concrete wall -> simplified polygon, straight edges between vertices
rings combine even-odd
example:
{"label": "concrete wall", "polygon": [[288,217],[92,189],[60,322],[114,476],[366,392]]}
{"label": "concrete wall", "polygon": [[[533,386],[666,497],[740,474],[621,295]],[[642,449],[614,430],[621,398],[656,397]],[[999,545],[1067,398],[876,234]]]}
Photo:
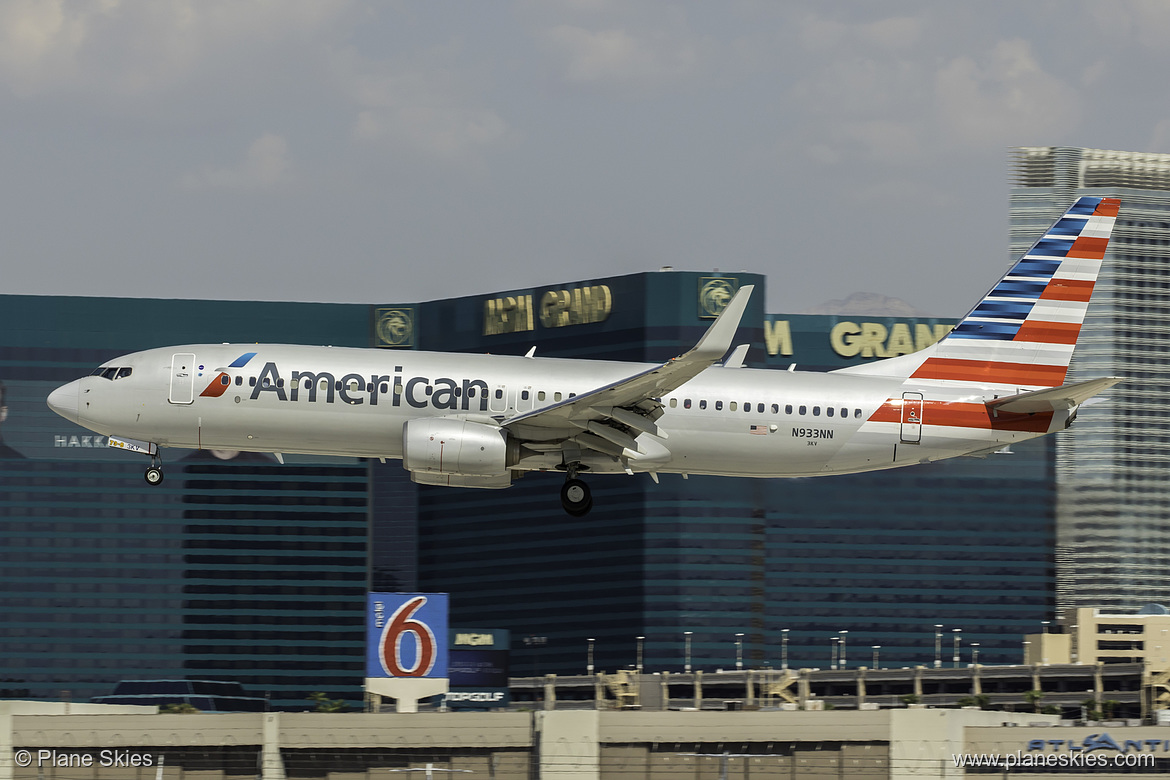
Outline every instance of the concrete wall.
{"label": "concrete wall", "polygon": [[[468,770],[467,778],[587,780],[687,779],[840,777],[860,780],[962,777],[951,756],[964,753],[1055,752],[1108,736],[1118,749],[1097,745],[1101,751],[1157,754],[1170,767],[1170,727],[1105,725],[1062,728],[1054,716],[947,709],[716,712],[558,711],[472,713],[271,713],[171,715],[143,714],[144,708],[77,705],[64,715],[64,705],[0,702],[0,780],[230,780],[260,777],[264,780],[393,780],[393,770],[431,770],[435,777],[450,776],[449,770]],[[21,749],[35,757],[42,749],[66,758],[88,755],[97,761],[104,750],[150,758],[145,766],[17,766]],[[1028,750],[1030,740],[1043,740],[1043,746]]]}

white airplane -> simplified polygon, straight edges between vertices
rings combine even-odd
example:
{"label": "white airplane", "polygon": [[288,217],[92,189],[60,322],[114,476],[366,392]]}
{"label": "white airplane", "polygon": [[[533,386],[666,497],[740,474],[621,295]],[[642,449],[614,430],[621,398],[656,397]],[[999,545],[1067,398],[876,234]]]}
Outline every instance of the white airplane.
{"label": "white airplane", "polygon": [[592,508],[591,492],[580,474],[696,474],[750,477],[801,477],[870,471],[989,452],[1069,427],[1082,403],[1121,380],[1109,377],[1065,385],[1065,377],[1116,218],[1119,200],[1084,196],[1073,205],[943,340],[920,352],[826,373],[743,369],[744,344],[726,358],[753,287],[743,286],[693,349],[661,365],[569,359],[305,346],[206,344],[151,349],[108,361],[90,375],[55,389],[47,399],[51,410],[110,439],[110,446],[149,454],[148,483],[163,481],[159,448],[196,448],[283,453],[400,459],[417,483],[474,488],[505,488],[525,472],[559,470],[567,476],[560,495],[565,512],[580,517]]}

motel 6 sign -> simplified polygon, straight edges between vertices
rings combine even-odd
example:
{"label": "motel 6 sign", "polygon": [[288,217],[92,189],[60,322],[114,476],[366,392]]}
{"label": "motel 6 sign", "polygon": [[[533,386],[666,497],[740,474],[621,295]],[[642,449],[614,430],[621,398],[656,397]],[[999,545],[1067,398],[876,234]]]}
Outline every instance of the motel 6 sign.
{"label": "motel 6 sign", "polygon": [[367,605],[367,678],[448,678],[448,594],[394,593],[369,593]]}

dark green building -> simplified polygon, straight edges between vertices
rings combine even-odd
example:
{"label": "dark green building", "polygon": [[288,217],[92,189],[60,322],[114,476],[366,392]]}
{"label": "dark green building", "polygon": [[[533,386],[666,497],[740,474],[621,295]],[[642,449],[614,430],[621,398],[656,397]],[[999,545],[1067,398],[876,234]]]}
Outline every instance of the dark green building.
{"label": "dark green building", "polygon": [[844,635],[847,666],[867,665],[872,645],[880,645],[882,665],[932,664],[938,623],[945,626],[944,658],[950,663],[955,628],[961,629],[963,663],[971,641],[979,642],[982,663],[1019,661],[1019,637],[1052,616],[1054,501],[1051,444],[1039,439],[1007,455],[844,477],[788,480],[623,476],[591,478],[596,508],[583,519],[564,515],[557,499],[560,475],[529,474],[505,491],[482,491],[416,486],[398,464],[287,456],[283,466],[263,454],[165,451],[169,479],[159,488],[141,479],[145,458],[106,449],[104,439],[63,421],[44,406],[48,391],[116,355],[150,347],[199,342],[278,342],[525,354],[662,362],[694,344],[736,285],[758,285],[740,332],[750,366],[825,370],[921,348],[946,333],[947,320],[764,314],[764,278],[758,275],[663,271],[428,302],[355,305],[0,296],[0,373],[9,412],[0,432],[0,694],[82,698],[109,693],[118,679],[214,679],[238,681],[253,695],[270,695],[274,707],[302,708],[312,690],[360,700],[365,590],[419,590],[451,593],[451,623],[511,629],[514,673],[584,673],[588,639],[593,639],[597,670],[634,665],[640,643],[646,670],[682,669],[688,631],[694,668],[773,665],[828,667]]}

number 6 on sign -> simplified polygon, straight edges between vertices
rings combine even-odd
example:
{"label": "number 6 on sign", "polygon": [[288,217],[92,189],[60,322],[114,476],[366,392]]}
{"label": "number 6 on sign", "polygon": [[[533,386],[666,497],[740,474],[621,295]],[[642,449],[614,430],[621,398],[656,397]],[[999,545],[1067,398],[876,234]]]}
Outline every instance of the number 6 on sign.
{"label": "number 6 on sign", "polygon": [[[413,618],[414,614],[428,602],[426,596],[418,596],[401,605],[388,622],[383,632],[380,643],[380,657],[387,674],[393,677],[424,677],[432,670],[436,657],[437,642],[434,634],[427,624]],[[414,637],[414,664],[408,667],[404,660],[404,643]]]}
{"label": "number 6 on sign", "polygon": [[370,593],[369,597],[367,619],[367,677],[422,678],[447,677],[447,624],[448,594],[412,594]]}

